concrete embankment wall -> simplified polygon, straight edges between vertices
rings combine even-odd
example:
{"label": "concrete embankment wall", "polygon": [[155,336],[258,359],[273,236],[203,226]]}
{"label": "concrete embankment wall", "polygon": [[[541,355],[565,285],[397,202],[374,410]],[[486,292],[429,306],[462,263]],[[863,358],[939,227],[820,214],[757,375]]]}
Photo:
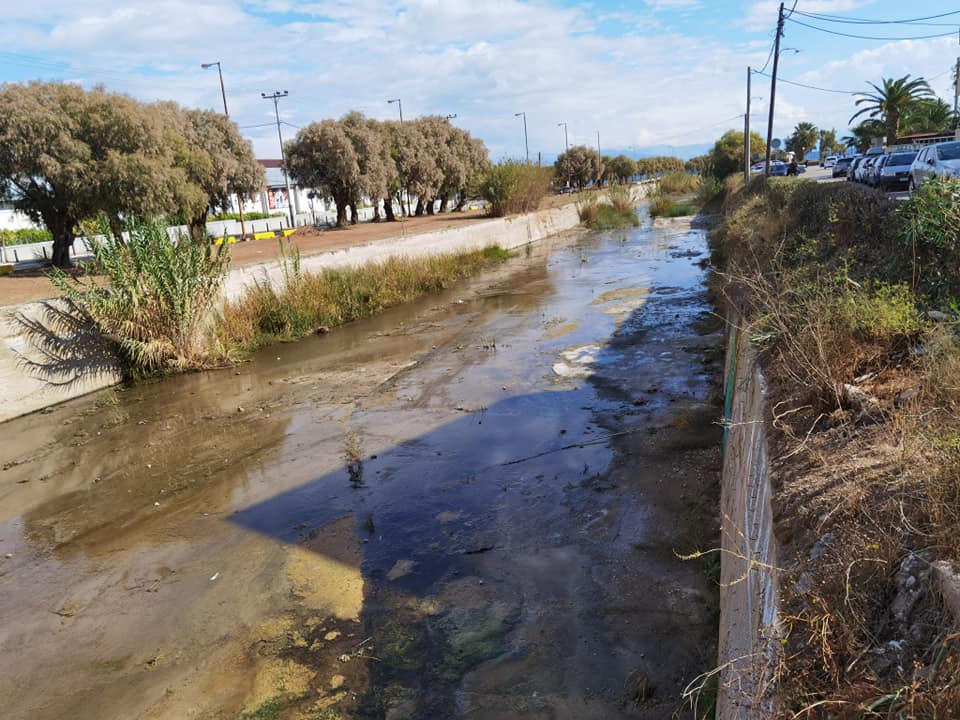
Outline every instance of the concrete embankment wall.
{"label": "concrete embankment wall", "polygon": [[[0,422],[114,385],[121,380],[120,367],[107,342],[75,324],[62,299],[0,307]],[[513,249],[575,227],[580,224],[576,204],[572,202],[560,207],[507,218],[497,218],[439,231],[394,237],[341,250],[302,257],[301,266],[305,272],[315,272],[325,268],[356,266],[394,256],[418,257],[479,249],[496,244],[506,249]],[[266,263],[233,269],[224,283],[223,296],[229,299],[238,298],[252,282],[283,283],[283,274],[278,262],[272,259]],[[640,185],[633,190],[638,200],[646,195],[652,185]]]}
{"label": "concrete embankment wall", "polygon": [[742,338],[736,322],[731,322],[728,338],[725,380],[725,411],[724,460],[721,487],[721,584],[720,599],[718,720],[760,720],[771,716],[773,699],[772,674],[778,658],[777,545],[773,534],[767,429],[768,417],[765,380],[747,337]]}

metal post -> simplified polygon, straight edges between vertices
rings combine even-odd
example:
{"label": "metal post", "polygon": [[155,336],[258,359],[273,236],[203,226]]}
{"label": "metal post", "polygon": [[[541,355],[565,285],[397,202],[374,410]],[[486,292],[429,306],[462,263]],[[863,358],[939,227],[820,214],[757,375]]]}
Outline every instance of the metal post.
{"label": "metal post", "polygon": [[276,91],[270,95],[263,93],[260,95],[265,99],[272,99],[275,106],[275,114],[281,153],[282,168],[287,193],[288,209],[292,229],[296,227],[294,212],[293,199],[288,173],[286,169],[285,154],[280,121],[279,117],[278,100],[289,95],[288,91]]}
{"label": "metal post", "polygon": [[955,90],[954,106],[955,128],[956,130],[960,125],[960,116],[958,116],[958,99],[960,99],[960,57],[958,57],[955,72],[955,85],[954,92]]}
{"label": "metal post", "polygon": [[563,126],[564,130],[565,146],[565,151],[568,151],[569,149],[568,133],[567,122],[560,122],[557,126]]}
{"label": "metal post", "polygon": [[771,161],[771,145],[773,137],[773,128],[775,105],[776,84],[780,51],[780,39],[783,32],[784,20],[784,3],[781,2],[779,8],[778,21],[775,39],[772,74],[771,75],[771,89],[768,120],[765,161],[765,173],[769,178]]}
{"label": "metal post", "polygon": [[751,86],[752,69],[748,66],[747,71],[746,110],[744,128],[744,179],[745,185],[749,183],[750,177],[750,163],[751,155],[750,148],[751,142],[750,138]]}

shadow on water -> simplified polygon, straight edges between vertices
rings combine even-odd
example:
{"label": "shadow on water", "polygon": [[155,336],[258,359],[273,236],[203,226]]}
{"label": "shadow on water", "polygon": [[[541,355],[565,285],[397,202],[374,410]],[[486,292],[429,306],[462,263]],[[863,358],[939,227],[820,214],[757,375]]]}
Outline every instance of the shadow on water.
{"label": "shadow on water", "polygon": [[[353,416],[358,433],[341,468],[232,514],[234,523],[360,572],[363,595],[359,621],[368,644],[354,662],[365,662],[370,681],[356,701],[344,699],[339,709],[363,718],[661,717],[675,706],[681,685],[712,663],[713,593],[697,568],[676,559],[673,552],[710,539],[711,522],[703,523],[703,474],[715,469],[719,430],[712,422],[719,413],[708,397],[717,372],[719,335],[704,332],[710,314],[697,257],[704,251],[702,233],[656,233],[645,227],[621,239],[610,235],[585,241],[579,261],[562,265],[561,271],[589,290],[591,312],[551,347],[552,354],[567,345],[550,372],[540,365],[533,370],[535,392],[511,394],[487,406],[457,407],[458,417],[420,434],[415,413],[366,407]],[[507,348],[498,362],[471,368],[460,394],[471,396],[470,386],[498,383],[512,355],[529,361],[529,348]],[[363,434],[397,423],[409,423],[408,438],[372,455],[363,453]],[[455,380],[413,372],[395,383],[399,399],[410,384],[443,386]],[[639,266],[621,265],[622,243],[645,242],[635,253]],[[604,342],[596,342],[605,322],[612,331]]]}

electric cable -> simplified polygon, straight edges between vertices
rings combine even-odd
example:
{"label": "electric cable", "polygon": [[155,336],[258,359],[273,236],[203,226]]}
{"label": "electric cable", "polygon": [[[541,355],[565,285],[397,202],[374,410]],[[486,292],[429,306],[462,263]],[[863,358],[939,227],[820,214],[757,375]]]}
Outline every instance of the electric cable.
{"label": "electric cable", "polygon": [[[804,27],[833,35],[844,37],[859,39],[883,41],[894,41],[917,40],[931,39],[958,36],[957,32],[944,33],[921,36],[899,37],[888,37],[866,36],[840,32],[808,24],[798,20],[790,18],[790,22]],[[960,26],[957,30],[960,31]]]}
{"label": "electric cable", "polygon": [[[924,21],[936,19],[960,14],[960,10],[925,17],[895,20],[873,20],[858,18],[851,18],[842,16],[818,13],[810,13],[798,10],[796,14],[817,20],[836,23],[877,25],[884,24],[919,24]],[[945,22],[939,25],[947,25]]]}

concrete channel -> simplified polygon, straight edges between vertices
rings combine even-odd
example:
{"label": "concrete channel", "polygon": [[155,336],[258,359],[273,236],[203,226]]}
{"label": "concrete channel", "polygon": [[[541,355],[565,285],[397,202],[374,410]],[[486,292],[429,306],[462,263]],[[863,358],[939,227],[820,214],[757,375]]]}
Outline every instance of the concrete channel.
{"label": "concrete channel", "polygon": [[655,228],[641,208],[642,227],[601,233],[576,230],[526,245],[505,265],[448,291],[300,343],[271,347],[235,370],[182,376],[129,388],[112,388],[4,423],[0,484],[0,686],[6,717],[39,720],[122,718],[552,718],[576,720],[670,717],[689,682],[716,664],[718,603],[717,568],[678,556],[719,543],[720,393],[724,332],[706,297],[706,233],[687,227]]}

